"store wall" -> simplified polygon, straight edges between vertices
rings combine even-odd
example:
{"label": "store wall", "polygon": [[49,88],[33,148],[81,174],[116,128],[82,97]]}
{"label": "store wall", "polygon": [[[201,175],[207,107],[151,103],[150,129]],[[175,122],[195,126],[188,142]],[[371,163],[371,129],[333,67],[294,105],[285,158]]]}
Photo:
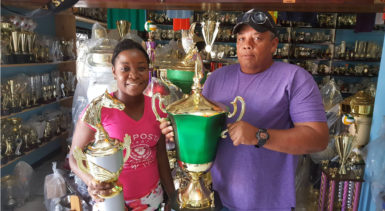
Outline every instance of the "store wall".
{"label": "store wall", "polygon": [[[370,142],[375,140],[379,137],[381,133],[385,133],[381,129],[384,123],[385,117],[385,58],[385,50],[383,50],[382,53],[380,68],[377,84],[376,95],[372,122],[370,138]],[[361,193],[360,204],[359,211],[375,211],[376,207],[374,201],[374,199],[371,194],[370,181],[368,181],[367,171],[366,169],[364,180],[365,178],[365,182],[363,185]],[[377,157],[384,156],[379,152],[383,151],[384,153],[385,149],[381,150],[377,150],[376,152],[369,151],[368,154],[372,156]],[[374,169],[374,173],[378,173],[384,169]],[[381,207],[378,207],[377,210],[381,210]],[[382,48],[385,49],[385,44]],[[384,38],[385,41],[385,35]],[[378,154],[372,154],[376,153]]]}

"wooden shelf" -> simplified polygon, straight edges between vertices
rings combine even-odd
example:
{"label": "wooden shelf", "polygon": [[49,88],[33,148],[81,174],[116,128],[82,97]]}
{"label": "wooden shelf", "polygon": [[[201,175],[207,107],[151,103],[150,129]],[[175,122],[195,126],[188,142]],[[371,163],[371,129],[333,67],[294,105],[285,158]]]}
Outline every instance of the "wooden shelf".
{"label": "wooden shelf", "polygon": [[32,63],[16,64],[1,64],[0,66],[1,68],[16,67],[26,67],[35,66],[52,65],[60,64],[73,63],[77,61],[75,60],[71,60],[67,61],[54,62],[44,63]]}
{"label": "wooden shelf", "polygon": [[12,173],[14,168],[19,161],[24,161],[28,163],[30,165],[32,165],[40,160],[55,150],[60,148],[62,145],[61,143],[65,140],[68,135],[68,132],[66,131],[57,136],[54,137],[49,141],[43,144],[37,148],[25,153],[25,154],[10,161],[3,165],[1,165],[1,177]]}
{"label": "wooden shelf", "polygon": [[46,106],[49,105],[62,102],[70,100],[74,99],[73,98],[73,96],[69,96],[69,97],[62,98],[57,101],[51,102],[53,103],[44,104],[34,107],[22,110],[21,112],[13,113],[8,115],[2,116],[1,115],[1,119],[9,118],[10,117],[25,113],[33,111]]}
{"label": "wooden shelf", "polygon": [[76,21],[79,21],[91,24],[99,23],[101,25],[106,28],[107,27],[107,23],[103,22],[88,18],[80,16],[76,16],[75,14],[75,17]]}

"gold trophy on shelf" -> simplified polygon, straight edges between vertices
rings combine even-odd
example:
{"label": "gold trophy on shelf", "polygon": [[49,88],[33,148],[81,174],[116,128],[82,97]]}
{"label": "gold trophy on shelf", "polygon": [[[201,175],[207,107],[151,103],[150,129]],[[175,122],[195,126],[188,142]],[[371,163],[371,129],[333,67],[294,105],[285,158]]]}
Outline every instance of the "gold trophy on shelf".
{"label": "gold trophy on shelf", "polygon": [[[112,96],[106,91],[104,94],[94,99],[86,110],[82,119],[83,121],[87,123],[96,130],[95,136],[95,140],[84,149],[76,148],[73,154],[77,162],[77,164],[81,170],[90,174],[99,182],[109,182],[113,183],[112,194],[99,196],[105,200],[97,204],[98,211],[107,211],[111,210],[118,211],[125,211],[125,205],[123,196],[122,187],[117,182],[118,178],[123,166],[124,162],[126,162],[130,154],[131,137],[126,134],[124,138],[124,142],[122,144],[119,140],[110,138],[107,132],[103,127],[101,123],[101,109],[104,107],[122,110],[125,108],[124,104]],[[127,149],[124,158],[123,156],[123,149]]]}
{"label": "gold trophy on shelf", "polygon": [[177,155],[177,160],[181,167],[188,175],[189,184],[179,187],[176,199],[172,199],[172,205],[173,209],[182,209],[187,210],[191,209],[208,210],[215,210],[214,194],[207,185],[207,181],[204,179],[206,174],[211,167],[215,158],[218,142],[222,137],[226,137],[226,130],[222,130],[225,128],[226,118],[232,118],[237,112],[237,101],[241,102],[241,110],[239,115],[237,121],[243,117],[245,107],[245,103],[242,97],[238,96],[231,103],[234,107],[233,112],[229,113],[227,108],[220,107],[218,104],[207,99],[201,94],[202,88],[201,81],[203,77],[203,63],[198,55],[195,65],[195,74],[193,79],[192,92],[190,95],[169,105],[164,110],[163,99],[159,93],[152,96],[152,108],[158,121],[162,120],[157,112],[156,105],[156,99],[159,99],[159,106],[163,112],[168,113],[175,132],[175,139]]}
{"label": "gold trophy on shelf", "polygon": [[118,20],[117,22],[116,20],[116,25],[121,39],[123,39],[128,32],[130,31],[131,27],[131,23],[129,21],[125,20]]}
{"label": "gold trophy on shelf", "polygon": [[347,158],[348,158],[350,154],[352,149],[354,136],[350,134],[342,134],[335,137],[335,144],[340,160],[340,168],[338,173],[342,175],[345,175],[346,173],[346,166]]}

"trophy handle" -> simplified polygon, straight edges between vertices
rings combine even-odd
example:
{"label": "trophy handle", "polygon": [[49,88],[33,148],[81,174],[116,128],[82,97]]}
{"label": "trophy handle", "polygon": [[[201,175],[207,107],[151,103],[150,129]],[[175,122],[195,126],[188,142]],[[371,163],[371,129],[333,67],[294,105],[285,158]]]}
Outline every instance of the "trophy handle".
{"label": "trophy handle", "polygon": [[82,149],[78,148],[80,147],[75,147],[74,152],[73,150],[73,155],[79,168],[84,172],[89,173],[89,168],[84,165],[84,161],[86,161],[86,157],[82,150]]}
{"label": "trophy handle", "polygon": [[[241,103],[241,110],[239,116],[236,121],[238,121],[242,119],[244,115],[245,109],[245,103],[244,99],[240,96],[237,96],[231,103],[233,106],[234,107],[233,112],[228,114],[228,118],[234,117],[237,112],[238,108],[237,107],[237,101],[240,101]],[[223,139],[227,137],[226,133],[228,132],[228,129],[225,129],[225,130],[221,132],[221,136]]]}
{"label": "trophy handle", "polygon": [[159,98],[159,108],[160,108],[162,112],[167,113],[166,109],[164,109],[163,105],[164,105],[163,103],[163,99],[160,94],[161,93],[156,93],[156,94],[152,96],[152,109],[155,115],[157,121],[163,121],[164,119],[165,118],[161,118],[158,113],[156,107],[156,99]]}
{"label": "trophy handle", "polygon": [[131,142],[131,138],[127,133],[124,138],[123,147],[123,149],[126,149],[126,153],[124,158],[123,160],[124,162],[122,163],[125,163],[128,159],[130,155],[131,150],[130,148]]}

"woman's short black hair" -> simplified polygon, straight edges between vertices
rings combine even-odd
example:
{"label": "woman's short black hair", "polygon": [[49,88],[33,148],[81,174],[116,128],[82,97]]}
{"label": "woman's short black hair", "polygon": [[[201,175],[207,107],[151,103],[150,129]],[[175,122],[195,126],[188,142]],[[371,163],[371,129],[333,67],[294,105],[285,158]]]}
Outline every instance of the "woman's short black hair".
{"label": "woman's short black hair", "polygon": [[114,50],[111,61],[112,65],[114,65],[116,57],[120,54],[119,53],[125,50],[129,50],[136,49],[142,52],[146,58],[147,62],[150,63],[149,56],[140,44],[130,39],[124,39],[118,43],[114,49]]}

